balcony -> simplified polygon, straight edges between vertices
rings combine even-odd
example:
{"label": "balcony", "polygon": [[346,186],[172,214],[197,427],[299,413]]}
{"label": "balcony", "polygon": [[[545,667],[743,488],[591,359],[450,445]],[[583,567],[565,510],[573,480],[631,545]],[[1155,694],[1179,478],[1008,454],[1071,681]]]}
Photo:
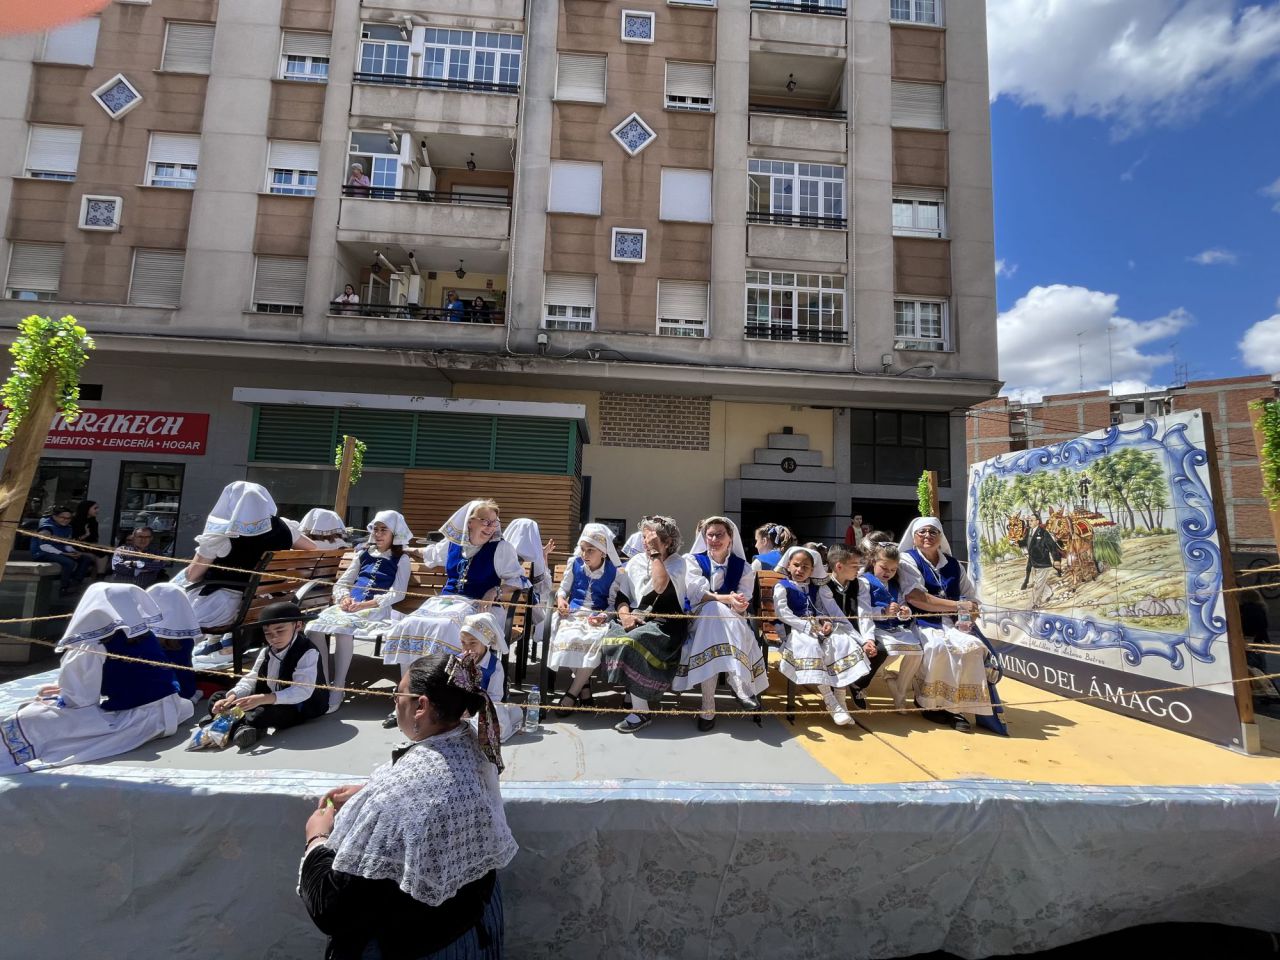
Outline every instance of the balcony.
{"label": "balcony", "polygon": [[835,272],[843,272],[848,261],[846,221],[842,218],[832,218],[786,214],[748,213],[747,254],[754,260],[775,262],[792,267],[809,263],[815,270],[826,271],[833,267]]}
{"label": "balcony", "polygon": [[357,186],[344,186],[339,214],[338,241],[345,243],[392,243],[413,246],[416,240],[428,238],[448,238],[448,245],[454,250],[504,251],[508,249],[510,198],[491,194]]}
{"label": "balcony", "polygon": [[848,330],[842,329],[797,326],[790,324],[778,324],[748,320],[745,326],[744,335],[747,340],[760,341],[827,344],[844,344],[848,342]]}
{"label": "balcony", "polygon": [[[461,25],[468,28],[477,23],[484,29],[499,28],[508,29],[512,24],[491,24],[486,21],[501,20],[522,23],[524,14],[524,0],[433,0],[429,7],[433,19],[438,16],[444,22]],[[406,14],[416,18],[422,15],[424,7],[422,0],[377,0],[376,4],[364,5],[396,15],[387,19],[397,19]]]}
{"label": "balcony", "polygon": [[845,110],[752,104],[750,108],[748,141],[753,146],[767,148],[768,152],[760,155],[773,155],[782,150],[799,155],[800,151],[813,151],[824,155],[821,159],[843,165],[848,151],[848,134]]}
{"label": "balcony", "polygon": [[765,51],[817,57],[839,57],[842,61],[846,55],[847,39],[847,20],[844,6],[813,3],[791,3],[778,0],[751,0],[751,52]]}
{"label": "balcony", "polygon": [[443,134],[482,137],[513,138],[518,114],[519,85],[364,73],[354,74],[351,111],[357,126],[377,127],[387,120],[405,124],[424,134]]}
{"label": "balcony", "polygon": [[439,322],[461,324],[500,325],[505,323],[504,311],[488,308],[484,309],[473,309],[467,306],[457,313],[442,307],[425,307],[412,303],[396,305],[388,304],[359,303],[349,305],[331,304],[329,316],[336,317],[366,318],[420,322]]}

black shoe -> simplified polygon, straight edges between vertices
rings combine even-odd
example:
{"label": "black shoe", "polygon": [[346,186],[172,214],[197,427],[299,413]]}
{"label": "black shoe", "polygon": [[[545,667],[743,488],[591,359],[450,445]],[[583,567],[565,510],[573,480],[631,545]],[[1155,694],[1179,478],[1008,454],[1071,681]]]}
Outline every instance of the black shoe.
{"label": "black shoe", "polygon": [[397,727],[397,718],[394,711],[380,723],[384,729],[391,729]]}
{"label": "black shoe", "polygon": [[741,697],[740,701],[746,709],[755,711],[760,709],[760,700],[756,697]]}
{"label": "black shoe", "polygon": [[855,706],[860,710],[864,711],[869,709],[864,693],[861,689],[855,687],[850,690],[851,698]]}
{"label": "black shoe", "polygon": [[966,718],[960,714],[950,714],[952,728],[959,732],[972,732],[972,726]]}
{"label": "black shoe", "polygon": [[946,711],[938,710],[927,710],[920,713],[923,718],[931,722],[949,726],[952,726],[954,722],[954,715]]}
{"label": "black shoe", "polygon": [[253,746],[258,742],[259,736],[259,732],[257,728],[250,726],[246,724],[242,724],[234,733],[232,737],[232,741],[235,746],[242,749],[247,749]]}
{"label": "black shoe", "polygon": [[715,725],[715,717],[707,718],[699,716],[697,719],[697,728],[699,732],[707,732],[713,729]]}
{"label": "black shoe", "polygon": [[552,713],[559,718],[566,718],[571,715],[574,711],[570,709],[564,709],[566,699],[569,707],[577,707],[582,705],[581,699],[567,692],[561,696],[558,707],[552,709]]}
{"label": "black shoe", "polygon": [[626,733],[634,733],[648,726],[653,722],[651,717],[647,715],[640,715],[638,722],[632,722],[629,718],[625,718],[613,727],[616,731]]}

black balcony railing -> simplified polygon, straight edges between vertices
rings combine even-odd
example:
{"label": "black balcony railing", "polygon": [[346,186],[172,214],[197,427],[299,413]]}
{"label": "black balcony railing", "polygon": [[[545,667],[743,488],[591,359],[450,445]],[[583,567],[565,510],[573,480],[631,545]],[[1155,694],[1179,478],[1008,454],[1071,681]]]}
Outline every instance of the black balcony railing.
{"label": "black balcony railing", "polygon": [[756,9],[787,12],[797,12],[810,14],[846,17],[846,7],[842,4],[838,6],[811,2],[790,2],[790,0],[751,0],[751,8]]}
{"label": "black balcony railing", "polygon": [[505,312],[489,308],[480,309],[465,305],[460,311],[441,307],[424,307],[413,304],[398,305],[363,303],[354,304],[332,303],[329,309],[330,315],[354,318],[370,318],[479,324],[484,325],[503,325],[505,317]]}
{"label": "black balcony railing", "polygon": [[354,82],[426,89],[437,89],[515,95],[519,93],[519,84],[442,78],[412,77],[404,75],[357,72],[353,74]]}
{"label": "black balcony railing", "polygon": [[473,193],[462,191],[437,191],[406,189],[398,189],[350,184],[345,184],[341,190],[344,197],[386,200],[394,200],[444,204],[472,204],[501,207],[510,207],[511,201],[509,196]]}
{"label": "black balcony railing", "polygon": [[843,329],[796,327],[789,324],[778,324],[747,321],[745,327],[745,339],[779,342],[790,342],[836,344],[847,343],[848,333]]}
{"label": "black balcony railing", "polygon": [[843,110],[814,109],[801,107],[751,104],[749,108],[750,113],[823,119],[847,120],[847,111]]}
{"label": "black balcony railing", "polygon": [[757,211],[748,211],[747,218],[749,223],[797,226],[824,229],[847,229],[847,219],[842,217],[822,216],[794,213],[777,213]]}

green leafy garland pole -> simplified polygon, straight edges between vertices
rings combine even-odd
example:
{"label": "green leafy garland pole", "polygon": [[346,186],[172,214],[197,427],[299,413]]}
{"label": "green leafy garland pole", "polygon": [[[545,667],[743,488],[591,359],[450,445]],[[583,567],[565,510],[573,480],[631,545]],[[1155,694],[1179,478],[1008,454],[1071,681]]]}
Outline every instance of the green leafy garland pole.
{"label": "green leafy garland pole", "polygon": [[74,421],[80,415],[79,400],[80,371],[94,345],[86,330],[71,315],[55,319],[31,314],[19,323],[17,337],[9,349],[15,360],[9,377],[0,388],[0,399],[9,410],[0,432],[0,447],[8,447],[8,453],[0,480],[0,557],[7,557],[11,551],[31,483],[55,413],[60,412],[67,421]]}
{"label": "green leafy garland pole", "polygon": [[1275,539],[1280,545],[1280,401],[1273,399],[1258,399],[1250,402],[1249,406],[1262,479],[1263,492],[1269,503],[1269,514]]}
{"label": "green leafy garland pole", "polygon": [[360,479],[363,471],[364,456],[368,446],[355,437],[344,435],[342,444],[337,446],[335,452],[335,465],[339,470],[338,487],[335,497],[335,512],[345,521],[350,488]]}
{"label": "green leafy garland pole", "polygon": [[919,516],[924,517],[932,515],[931,510],[932,502],[928,471],[923,471],[917,483],[918,508]]}
{"label": "green leafy garland pole", "polygon": [[[364,459],[364,455],[367,449],[367,444],[355,438],[353,448],[348,485],[354,486],[362,477]],[[344,435],[342,444],[337,445],[335,449],[335,467],[342,468],[345,445],[349,437]]]}

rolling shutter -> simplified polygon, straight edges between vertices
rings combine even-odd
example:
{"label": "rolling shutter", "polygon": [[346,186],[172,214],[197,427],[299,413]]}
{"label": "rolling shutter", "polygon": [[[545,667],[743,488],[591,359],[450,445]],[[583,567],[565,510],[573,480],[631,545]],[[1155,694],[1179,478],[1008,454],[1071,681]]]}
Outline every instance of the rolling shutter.
{"label": "rolling shutter", "polygon": [[558,65],[555,96],[557,100],[577,101],[603,104],[605,100],[607,58],[604,56],[562,53],[558,57]]}
{"label": "rolling shutter", "polygon": [[566,421],[523,417],[497,417],[496,422],[493,469],[501,472],[524,473],[566,474],[569,467],[569,425]]}
{"label": "rolling shutter", "polygon": [[59,244],[44,244],[12,243],[6,287],[10,290],[49,293],[57,293],[63,256],[63,246]]}
{"label": "rolling shutter", "polygon": [[932,129],[944,129],[943,86],[939,84],[914,83],[892,81],[892,126]]}
{"label": "rolling shutter", "polygon": [[76,174],[82,134],[80,127],[32,126],[30,136],[26,166],[28,173],[39,172]]}
{"label": "rolling shutter", "polygon": [[201,138],[197,135],[188,135],[161,133],[152,133],[148,158],[151,163],[198,165]]}
{"label": "rolling shutter", "polygon": [[714,95],[714,65],[708,64],[668,61],[666,65],[666,95],[712,99]]}
{"label": "rolling shutter", "polygon": [[99,17],[90,17],[50,30],[46,35],[41,61],[49,62],[93,66],[100,24]]}
{"label": "rolling shutter", "polygon": [[185,255],[183,251],[139,250],[135,254],[128,302],[137,305],[175,307],[180,304]]}
{"label": "rolling shutter", "polygon": [[491,469],[494,417],[485,416],[433,413],[421,413],[418,418],[418,439],[413,466],[453,469],[487,470]]}
{"label": "rolling shutter", "polygon": [[658,304],[659,316],[662,320],[705,324],[708,316],[708,297],[709,287],[708,283],[670,280],[660,280],[658,290]]}
{"label": "rolling shutter", "polygon": [[599,215],[601,211],[602,164],[598,163],[559,161],[552,160],[548,207],[548,212],[573,213]]}
{"label": "rolling shutter", "polygon": [[284,463],[333,464],[335,444],[335,413],[334,409],[299,406],[263,406],[255,408],[254,437],[250,458],[254,461]]}
{"label": "rolling shutter", "polygon": [[273,140],[269,143],[268,169],[300,170],[318,172],[320,144],[312,142]]}
{"label": "rolling shutter", "polygon": [[562,306],[595,308],[595,285],[596,279],[594,275],[563,274],[546,274],[544,303]]}
{"label": "rolling shutter", "polygon": [[367,447],[364,459],[365,465],[373,467],[405,467],[411,465],[411,452],[416,416],[411,412],[358,409],[339,409],[335,444],[341,441],[342,435],[351,435],[365,443]]}
{"label": "rolling shutter", "polygon": [[331,38],[330,34],[314,33],[307,33],[292,31],[283,31],[282,51],[284,55],[325,58],[330,58]]}
{"label": "rolling shutter", "polygon": [[259,256],[256,260],[256,267],[253,300],[255,304],[276,304],[301,306],[304,301],[307,264],[306,258]]}
{"label": "rolling shutter", "polygon": [[165,71],[206,74],[210,73],[215,29],[213,24],[202,24],[169,22],[166,26],[166,37],[161,69]]}

